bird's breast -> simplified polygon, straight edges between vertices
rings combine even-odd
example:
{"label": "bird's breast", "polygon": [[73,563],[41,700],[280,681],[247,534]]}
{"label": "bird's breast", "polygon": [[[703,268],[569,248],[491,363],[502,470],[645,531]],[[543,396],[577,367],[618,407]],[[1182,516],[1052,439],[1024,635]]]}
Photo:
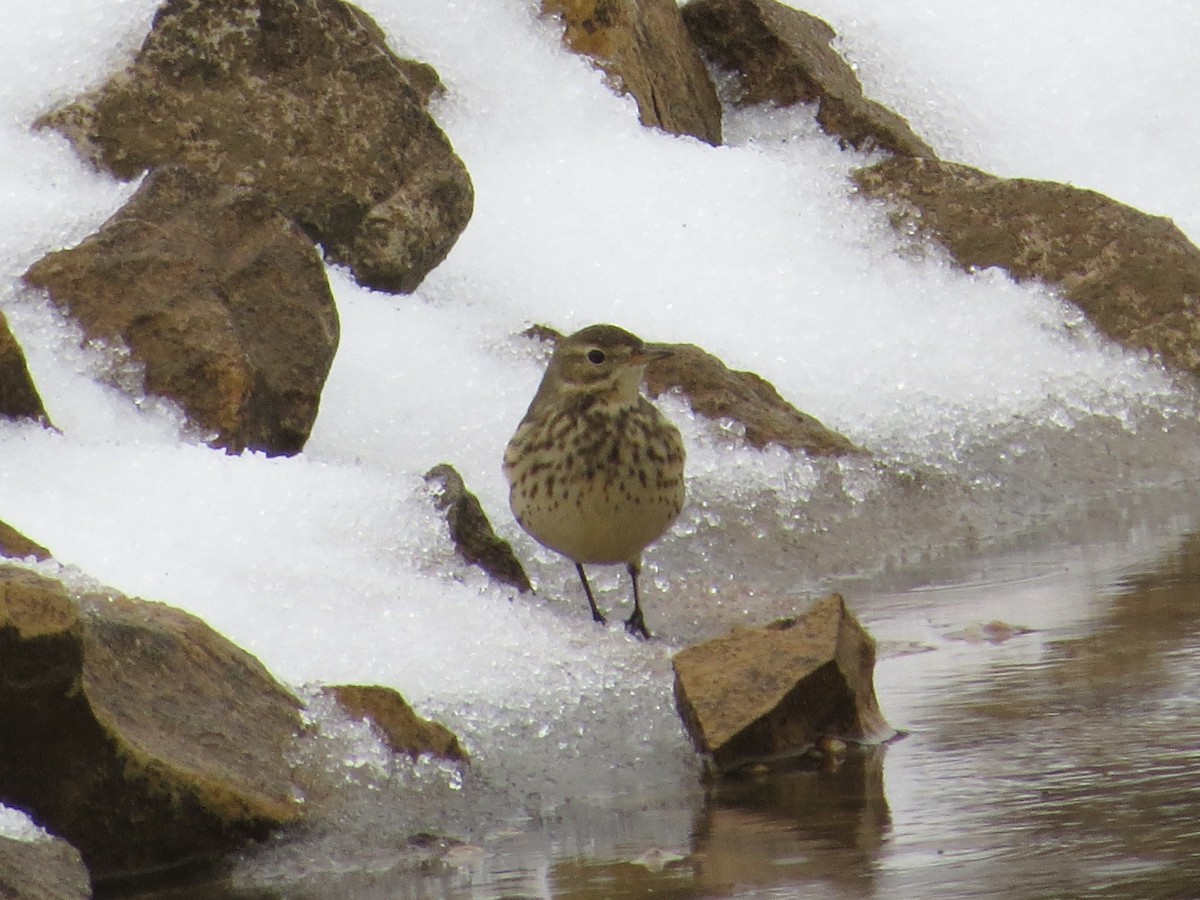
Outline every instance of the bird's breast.
{"label": "bird's breast", "polygon": [[641,398],[638,404],[617,409],[591,408],[581,415],[552,415],[524,421],[507,448],[504,467],[510,486],[510,505],[522,527],[541,543],[580,563],[621,563],[637,560],[645,546],[658,539],[677,518],[684,502],[684,449],[678,430],[647,401]]}

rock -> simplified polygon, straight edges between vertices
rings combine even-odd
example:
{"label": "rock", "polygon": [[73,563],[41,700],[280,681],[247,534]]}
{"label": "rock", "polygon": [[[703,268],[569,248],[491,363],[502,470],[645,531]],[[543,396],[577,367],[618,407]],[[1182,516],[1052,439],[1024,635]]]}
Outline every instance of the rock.
{"label": "rock", "polygon": [[41,561],[51,558],[50,550],[31,540],[8,524],[0,520],[0,556],[18,559],[32,558]]}
{"label": "rock", "polygon": [[962,628],[948,634],[947,638],[974,644],[981,644],[986,643],[996,645],[1002,644],[1014,638],[1035,633],[1035,629],[1019,625],[1015,625],[999,620],[993,620],[985,623],[976,622],[967,624]]}
{"label": "rock", "polygon": [[260,663],[190,615],[161,604],[90,594],[73,598],[61,582],[20,567],[0,565],[0,801],[26,811],[44,827],[63,837],[79,850],[95,882],[100,882],[213,857],[299,820],[302,812],[287,757],[301,729],[297,700],[272,679]]}
{"label": "rock", "polygon": [[897,207],[892,221],[903,233],[919,232],[944,245],[960,266],[968,270],[997,266],[1006,270],[1017,280],[1032,280],[1053,285],[1082,310],[1096,328],[1129,349],[1157,354],[1170,366],[1200,376],[1200,251],[1169,219],[1148,215],[1095,192],[1052,182],[1000,178],[963,165],[935,161],[894,158],[857,172],[854,178],[865,196],[885,199]]}
{"label": "rock", "polygon": [[914,133],[905,118],[865,97],[853,68],[830,46],[837,34],[824,20],[772,0],[694,0],[683,7],[683,17],[691,37],[711,64],[737,75],[737,105],[772,104],[783,107],[799,103],[816,103],[818,124],[829,134],[856,148],[867,150],[878,148],[903,156],[934,157],[934,151]]}
{"label": "rock", "polygon": [[560,15],[565,25],[564,42],[574,51],[591,58],[605,73],[614,90],[632,95],[638,104],[641,123],[675,134],[691,135],[715,146],[722,143],[722,109],[712,80],[684,25],[676,0],[542,0],[542,9],[548,15]]}
{"label": "rock", "polygon": [[428,113],[425,103],[441,83],[430,67],[395,57],[379,27],[358,8],[338,0],[168,0],[156,14],[153,27],[132,65],[99,88],[38,121],[67,135],[83,155],[122,178],[134,178],[147,168],[178,164],[232,185],[255,187],[321,244],[332,261],[347,265],[361,284],[385,291],[410,292],[446,256],[472,214],[473,190],[466,169]]}
{"label": "rock", "polygon": [[236,452],[246,449],[289,455],[301,451],[317,415],[321,391],[337,347],[339,327],[336,309],[321,261],[306,236],[255,190],[222,185],[178,167],[153,171],[130,201],[97,232],[74,248],[49,254],[30,268],[23,278],[30,286],[47,289],[53,302],[78,320],[91,340],[127,346],[134,359],[145,366],[145,390],[178,401],[196,426],[215,435],[215,443]]}
{"label": "rock", "polygon": [[63,840],[51,837],[23,840],[0,837],[0,897],[12,900],[88,900],[92,895],[88,873],[78,852]]}
{"label": "rock", "polygon": [[41,398],[30,375],[22,349],[11,332],[4,316],[0,312],[0,417],[15,419],[31,419],[48,424],[48,418]]}
{"label": "rock", "polygon": [[723,773],[760,758],[801,753],[826,736],[859,743],[881,742],[896,736],[879,711],[873,685],[875,642],[847,609],[842,596],[834,594],[820,601],[800,617],[785,619],[760,629],[735,629],[730,635],[685,648],[674,657],[676,707],[697,750],[710,758],[717,771]]}
{"label": "rock", "polygon": [[772,384],[752,372],[730,370],[721,360],[692,344],[669,344],[674,356],[654,361],[646,370],[645,383],[650,396],[657,397],[674,389],[681,392],[694,412],[714,420],[732,420],[744,428],[745,441],[759,450],[772,443],[813,456],[866,455],[865,451],[843,436],[825,427],[821,422],[797,409],[781,397]]}
{"label": "rock", "polygon": [[469,757],[454,734],[442,724],[419,717],[400,693],[388,687],[376,686],[340,685],[326,688],[346,714],[353,719],[369,722],[374,730],[394,753],[407,755],[415,760],[425,754],[452,761],[469,762]]}
{"label": "rock", "polygon": [[[792,451],[800,450],[812,456],[864,455],[868,453],[843,436],[827,428],[816,419],[801,412],[782,398],[770,383],[751,372],[731,370],[718,358],[692,344],[662,344],[673,351],[673,357],[654,361],[647,368],[644,383],[649,394],[656,398],[672,390],[679,390],[695,413],[716,421],[731,420],[743,429],[745,440],[758,450],[775,443]],[[553,344],[562,337],[561,333],[545,325],[535,325],[523,332],[525,336]]]}
{"label": "rock", "polygon": [[425,481],[435,488],[434,502],[438,509],[445,512],[452,540],[458,553],[465,561],[482,569],[494,579],[514,587],[521,593],[532,592],[532,586],[525,571],[508,542],[497,535],[475,495],[468,491],[459,473],[451,465],[442,463],[432,468],[425,476]]}
{"label": "rock", "polygon": [[692,874],[697,865],[697,861],[680,853],[654,848],[634,856],[635,848],[642,846],[638,837],[630,836],[620,843],[619,856],[606,856],[598,859],[582,854],[556,854],[551,868],[546,873],[545,880],[553,885],[554,896],[582,900],[612,900],[616,898],[678,898],[702,896],[739,896],[730,884],[720,893],[700,894],[695,889]]}

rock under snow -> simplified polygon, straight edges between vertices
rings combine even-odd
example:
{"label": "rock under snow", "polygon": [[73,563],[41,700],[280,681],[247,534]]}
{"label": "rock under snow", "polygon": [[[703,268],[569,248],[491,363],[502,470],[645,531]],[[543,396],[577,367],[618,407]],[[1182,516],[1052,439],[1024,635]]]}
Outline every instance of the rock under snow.
{"label": "rock under snow", "polygon": [[47,290],[52,300],[79,321],[90,338],[127,350],[144,367],[145,391],[176,400],[199,429],[215,435],[214,443],[235,452],[247,449],[290,455],[303,449],[317,415],[321,393],[338,345],[339,319],[322,263],[308,238],[256,190],[222,184],[180,167],[156,169],[121,210],[78,246],[46,255],[25,273],[26,284]]}
{"label": "rock under snow", "polygon": [[207,174],[224,183],[257,188],[324,247],[331,260],[348,266],[361,284],[384,291],[411,292],[445,257],[472,216],[473,190],[468,173],[425,107],[441,81],[429,66],[396,57],[376,23],[355,6],[335,0],[264,3],[259,0],[168,0],[156,14],[153,27],[132,64],[97,90],[39,120],[65,134],[84,155],[123,178],[134,178],[147,168],[176,164]]}
{"label": "rock under snow", "polygon": [[58,580],[18,566],[0,566],[0,801],[31,814],[36,822],[76,846],[97,882],[213,857],[299,820],[303,812],[287,755],[302,730],[297,700],[273,679],[256,659],[234,646],[194,616],[161,604],[93,593],[76,596]]}

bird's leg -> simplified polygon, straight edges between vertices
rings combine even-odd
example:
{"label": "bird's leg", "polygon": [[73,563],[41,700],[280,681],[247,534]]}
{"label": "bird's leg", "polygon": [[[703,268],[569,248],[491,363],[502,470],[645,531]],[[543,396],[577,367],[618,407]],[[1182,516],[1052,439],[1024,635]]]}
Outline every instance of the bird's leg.
{"label": "bird's leg", "polygon": [[625,625],[628,633],[648,639],[652,636],[645,625],[640,603],[638,581],[640,566],[638,562],[631,562],[626,566],[631,578],[633,588],[634,610]]}
{"label": "bird's leg", "polygon": [[606,619],[597,606],[590,585],[588,581],[582,564],[577,562],[576,567],[582,583],[587,599],[589,603],[594,621],[601,624],[606,624]]}

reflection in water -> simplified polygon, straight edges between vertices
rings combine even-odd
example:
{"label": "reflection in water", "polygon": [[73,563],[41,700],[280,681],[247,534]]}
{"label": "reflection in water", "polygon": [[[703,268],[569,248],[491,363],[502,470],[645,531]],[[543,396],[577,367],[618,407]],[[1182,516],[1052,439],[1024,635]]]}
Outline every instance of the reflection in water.
{"label": "reflection in water", "polygon": [[698,822],[695,841],[696,885],[706,893],[721,894],[751,887],[824,884],[836,896],[871,896],[873,863],[882,846],[890,821],[883,785],[883,760],[887,749],[877,747],[851,754],[843,760],[807,770],[716,783]]}
{"label": "reflection in water", "polygon": [[[1200,897],[1200,536],[1196,534],[1145,572],[1116,574],[1104,555],[1014,557],[1004,583],[981,579],[939,590],[862,598],[855,605],[883,630],[905,635],[921,628],[932,652],[908,654],[882,663],[880,701],[891,719],[911,731],[908,738],[833,771],[798,771],[715,784],[697,815],[692,854],[655,874],[628,865],[580,860],[556,866],[554,897],[1002,897]],[[950,638],[992,619],[1032,627],[1032,633],[1009,629],[1003,641],[972,643]]]}
{"label": "reflection in water", "polygon": [[805,886],[805,896],[871,897],[873,861],[883,845],[890,818],[883,792],[883,747],[851,752],[842,760],[714,782],[697,817],[692,852],[682,857],[642,854],[639,858],[617,861],[561,860],[554,865],[551,896],[577,900],[653,897],[660,898],[722,897],[764,890]]}
{"label": "reflection in water", "polygon": [[1200,897],[1200,568],[1200,537],[1191,537],[1152,573],[1123,578],[1093,599],[1100,612],[1047,641],[1039,659],[1000,659],[972,677],[964,673],[950,696],[931,696],[919,705],[926,720],[913,723],[915,740],[892,761],[915,781],[939,787],[929,808],[911,810],[896,830],[904,833],[903,850],[886,865],[891,892],[942,891],[957,882],[962,895],[1019,897],[1058,896]]}

